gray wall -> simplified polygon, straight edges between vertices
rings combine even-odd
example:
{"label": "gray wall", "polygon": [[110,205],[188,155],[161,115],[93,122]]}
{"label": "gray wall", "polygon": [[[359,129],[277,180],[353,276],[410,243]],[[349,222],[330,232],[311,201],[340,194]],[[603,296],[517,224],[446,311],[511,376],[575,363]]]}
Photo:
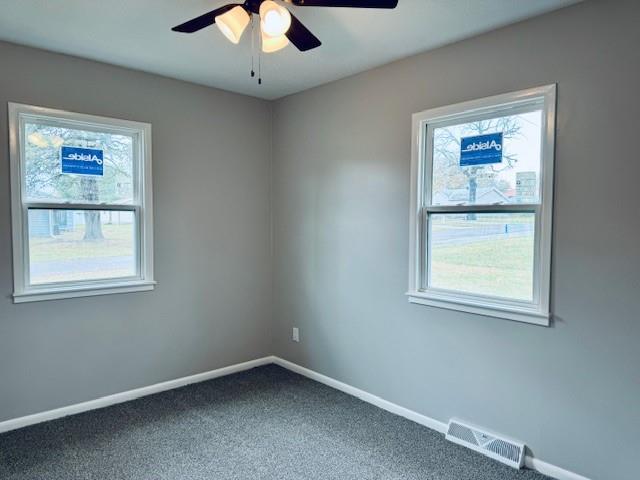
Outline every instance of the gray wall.
{"label": "gray wall", "polygon": [[[444,422],[454,415],[525,440],[538,458],[597,479],[637,480],[638,433],[640,429],[640,241],[638,136],[640,68],[640,4],[636,1],[591,1],[277,101],[274,110],[274,201],[275,289],[274,333],[276,354]],[[409,185],[411,114],[428,108],[558,82],[558,113],[553,280],[553,327],[545,328],[407,303]],[[290,342],[292,325],[300,327],[301,343]]]}
{"label": "gray wall", "polygon": [[[270,104],[260,100],[61,55],[0,43],[0,308],[0,421],[253,359],[270,353],[271,288],[269,220]],[[155,227],[155,263],[158,285],[156,291],[14,305],[10,297],[12,290],[7,101],[25,103],[147,122],[153,124],[153,176]]]}
{"label": "gray wall", "polygon": [[[640,8],[635,1],[592,1],[277,101],[273,106],[263,101],[61,55],[0,43],[0,370],[0,421],[274,353],[442,421],[458,416],[525,440],[538,458],[597,479],[632,479],[640,420],[640,307],[637,301],[640,267],[637,145],[640,21]],[[559,85],[553,284],[554,326],[545,328],[411,304],[406,301],[411,113],[429,108],[554,82]],[[153,123],[155,240],[157,290],[150,292],[15,305],[11,301],[12,283],[6,101],[14,101]],[[301,327],[301,343],[290,342],[292,325]],[[270,226],[273,230],[274,268],[271,272]]]}

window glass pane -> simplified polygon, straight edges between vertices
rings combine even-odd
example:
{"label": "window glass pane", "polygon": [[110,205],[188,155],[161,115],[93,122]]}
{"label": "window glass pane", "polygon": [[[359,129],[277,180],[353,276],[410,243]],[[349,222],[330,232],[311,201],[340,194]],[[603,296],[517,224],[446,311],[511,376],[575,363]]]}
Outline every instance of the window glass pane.
{"label": "window glass pane", "polygon": [[431,259],[430,281],[429,287],[520,300],[531,301],[533,296],[534,235],[535,213],[468,213],[466,214],[430,214],[430,227],[429,244]]}
{"label": "window glass pane", "polygon": [[535,203],[539,202],[540,167],[541,163],[542,110],[527,113],[493,118],[443,127],[433,128],[433,150],[432,205],[451,205]]}
{"label": "window glass pane", "polygon": [[41,201],[66,201],[78,203],[106,203],[129,204],[133,202],[133,138],[128,136],[82,130],[35,123],[26,123],[24,137],[25,197],[30,200]]}
{"label": "window glass pane", "polygon": [[58,210],[30,209],[28,215],[30,278],[32,284],[38,284],[69,281],[106,279],[135,276],[137,272],[136,265],[136,253],[135,214],[130,211]]}

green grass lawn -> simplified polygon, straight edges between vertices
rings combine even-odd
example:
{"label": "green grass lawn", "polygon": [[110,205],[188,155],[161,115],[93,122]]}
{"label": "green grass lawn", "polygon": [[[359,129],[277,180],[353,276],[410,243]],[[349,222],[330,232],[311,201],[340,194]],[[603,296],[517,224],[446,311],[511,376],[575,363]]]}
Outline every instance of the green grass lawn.
{"label": "green grass lawn", "polygon": [[[448,245],[443,243],[434,245],[431,252],[432,260],[431,285],[436,288],[465,291],[465,292],[529,300],[532,294],[533,236],[506,236],[499,239],[481,239],[468,243]],[[104,240],[96,241],[83,241],[84,225],[78,225],[75,230],[52,238],[30,238],[30,257],[32,262],[60,261],[84,258],[130,256],[134,255],[134,234],[132,225],[116,225],[104,224],[102,228]],[[432,228],[445,229],[468,227],[468,222],[462,221],[459,226],[450,221],[445,225],[434,224]]]}
{"label": "green grass lawn", "polygon": [[103,224],[102,229],[105,240],[93,241],[83,241],[84,225],[78,225],[73,231],[65,232],[52,238],[29,238],[30,258],[32,262],[102,257],[131,256],[134,252],[134,233],[132,224],[119,225]]}
{"label": "green grass lawn", "polygon": [[431,254],[431,286],[442,289],[459,290],[467,292],[525,300],[532,300],[533,244],[533,236],[508,236],[500,239],[480,240],[465,244],[445,245],[434,245]]}

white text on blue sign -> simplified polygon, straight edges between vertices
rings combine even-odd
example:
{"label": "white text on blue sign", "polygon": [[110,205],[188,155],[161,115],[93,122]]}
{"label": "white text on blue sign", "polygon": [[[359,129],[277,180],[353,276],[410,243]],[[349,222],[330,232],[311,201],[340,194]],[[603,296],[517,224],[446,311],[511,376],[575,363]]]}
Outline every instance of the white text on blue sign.
{"label": "white text on blue sign", "polygon": [[90,148],[79,147],[61,146],[61,161],[62,173],[71,174],[91,175],[96,176],[103,176],[103,162],[104,157],[103,150]]}
{"label": "white text on blue sign", "polygon": [[461,139],[460,166],[471,166],[501,163],[503,155],[503,132],[480,135],[469,137],[465,137]]}

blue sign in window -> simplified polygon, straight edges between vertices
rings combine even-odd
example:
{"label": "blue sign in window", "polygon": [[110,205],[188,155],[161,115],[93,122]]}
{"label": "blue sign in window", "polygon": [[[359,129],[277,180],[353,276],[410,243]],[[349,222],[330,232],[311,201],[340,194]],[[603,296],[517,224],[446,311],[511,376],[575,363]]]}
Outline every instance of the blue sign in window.
{"label": "blue sign in window", "polygon": [[103,176],[103,150],[90,148],[63,146],[61,148],[61,159],[62,173],[71,174],[79,174],[86,175]]}
{"label": "blue sign in window", "polygon": [[503,140],[503,132],[461,138],[460,166],[470,166],[500,163],[502,162]]}

